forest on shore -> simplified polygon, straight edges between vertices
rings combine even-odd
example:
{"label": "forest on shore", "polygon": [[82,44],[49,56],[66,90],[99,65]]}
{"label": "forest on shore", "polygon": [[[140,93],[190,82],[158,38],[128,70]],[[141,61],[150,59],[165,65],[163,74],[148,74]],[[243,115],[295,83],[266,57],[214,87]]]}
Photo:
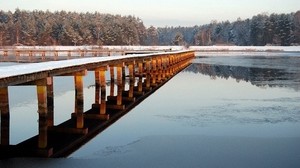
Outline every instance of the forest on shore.
{"label": "forest on shore", "polygon": [[83,13],[60,11],[53,12],[47,11],[29,11],[17,9],[13,12],[0,11],[0,46],[26,45],[31,46],[39,46],[62,45],[66,46],[87,45],[179,45],[192,46],[228,45],[249,46],[257,46],[274,45],[287,46],[300,44],[300,12],[285,14],[259,14],[248,19],[243,20],[239,18],[235,22],[223,21],[212,21],[208,24],[189,27],[153,27],[155,26],[146,27],[140,18],[133,16],[126,16],[106,14],[102,14],[97,12],[91,13]]}

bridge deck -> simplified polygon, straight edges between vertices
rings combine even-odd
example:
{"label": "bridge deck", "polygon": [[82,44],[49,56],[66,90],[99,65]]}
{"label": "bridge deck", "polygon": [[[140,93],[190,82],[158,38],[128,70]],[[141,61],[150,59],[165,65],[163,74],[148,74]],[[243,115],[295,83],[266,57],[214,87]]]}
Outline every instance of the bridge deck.
{"label": "bridge deck", "polygon": [[32,79],[36,80],[45,78],[51,76],[55,76],[73,72],[76,71],[80,71],[86,69],[90,69],[92,70],[100,66],[115,64],[121,64],[125,62],[142,61],[153,58],[173,54],[177,54],[186,53],[192,51],[178,51],[176,52],[169,52],[150,54],[127,55],[121,56],[99,57],[86,58],[67,60],[58,61],[42,62],[37,64],[35,63],[3,67],[0,68],[0,87],[3,87],[11,85],[15,85],[23,83],[32,81]]}

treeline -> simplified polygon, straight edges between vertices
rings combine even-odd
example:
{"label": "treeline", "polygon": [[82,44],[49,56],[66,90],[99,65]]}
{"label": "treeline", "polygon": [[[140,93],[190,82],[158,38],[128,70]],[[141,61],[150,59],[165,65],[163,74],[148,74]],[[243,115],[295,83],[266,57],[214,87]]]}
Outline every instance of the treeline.
{"label": "treeline", "polygon": [[16,9],[14,13],[8,12],[0,11],[0,46],[11,45],[145,45],[146,36],[146,29],[141,19],[131,16],[126,16],[95,13],[80,13],[60,11],[61,12],[37,11],[25,11]]}
{"label": "treeline", "polygon": [[0,11],[0,46],[23,45],[88,45],[183,45],[235,45],[246,46],[251,45],[255,46],[274,45],[282,45],[284,46],[300,44],[300,11],[289,14],[260,14],[255,16],[250,19],[243,20],[239,19],[234,22],[227,21],[223,22],[213,21],[209,24],[191,27],[171,27],[157,28],[153,26],[146,28],[141,19],[133,16],[126,16],[95,13],[81,13],[61,11],[54,12],[46,11],[26,11],[17,9],[13,12],[8,12]]}
{"label": "treeline", "polygon": [[213,45],[227,45],[250,46],[279,45],[283,46],[296,45],[300,45],[300,10],[299,12],[288,14],[273,14],[269,15],[265,14],[260,14],[255,16],[250,19],[243,20],[239,19],[233,22],[226,21],[224,22],[213,21],[209,24],[200,26],[190,27],[172,27],[158,28],[159,40],[159,44],[169,45],[173,44],[198,45],[204,46]]}

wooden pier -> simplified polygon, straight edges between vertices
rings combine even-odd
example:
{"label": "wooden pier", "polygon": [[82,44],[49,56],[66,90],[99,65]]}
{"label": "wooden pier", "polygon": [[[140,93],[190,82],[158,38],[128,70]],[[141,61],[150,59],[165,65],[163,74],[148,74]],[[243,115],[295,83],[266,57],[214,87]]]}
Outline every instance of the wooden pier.
{"label": "wooden pier", "polygon": [[[158,89],[179,72],[190,64],[195,55],[193,51],[182,51],[178,52],[170,52],[153,54],[124,56],[104,58],[89,58],[83,59],[79,63],[75,60],[56,61],[57,65],[52,65],[49,62],[43,63],[37,63],[44,65],[38,70],[31,70],[29,64],[23,68],[24,72],[9,72],[0,74],[0,100],[1,122],[1,135],[0,158],[21,157],[65,157],[77,149],[123,116]],[[38,126],[39,130],[38,135],[25,140],[19,144],[11,145],[9,139],[10,125],[16,123],[10,123],[9,116],[9,99],[8,86],[35,85],[38,99],[38,110],[39,118]],[[74,113],[70,112],[70,119],[58,125],[54,125],[54,107],[53,76],[73,76],[75,89],[75,104]],[[84,99],[83,88],[83,79],[88,71],[93,71],[95,75],[95,100],[88,111],[83,110]],[[106,93],[107,82],[105,74],[108,70],[110,74],[110,93]],[[129,89],[125,90],[125,83],[128,83]],[[114,88],[115,84],[117,86],[116,93]],[[51,65],[51,67],[47,67],[46,65]]]}
{"label": "wooden pier", "polygon": [[0,49],[0,61],[3,62],[39,62],[63,60],[70,59],[74,59],[86,57],[97,57],[108,56],[119,55],[140,54],[148,54],[157,52],[161,52],[162,51],[148,50],[120,50],[116,49],[112,50],[106,49],[71,49],[73,50],[59,49],[54,50],[46,49]]}

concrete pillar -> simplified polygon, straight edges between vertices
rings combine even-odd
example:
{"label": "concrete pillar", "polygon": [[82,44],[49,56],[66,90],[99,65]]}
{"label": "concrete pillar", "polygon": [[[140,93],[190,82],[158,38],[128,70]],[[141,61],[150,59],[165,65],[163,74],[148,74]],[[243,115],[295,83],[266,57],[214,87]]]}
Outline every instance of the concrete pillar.
{"label": "concrete pillar", "polygon": [[117,87],[118,85],[117,94],[117,105],[122,105],[122,99],[123,85],[122,81],[123,77],[122,78],[123,67],[122,65],[118,65],[117,68]]}
{"label": "concrete pillar", "polygon": [[43,79],[36,82],[37,88],[38,107],[39,119],[39,127],[38,144],[38,148],[39,148],[43,149],[47,147],[47,131],[48,127],[47,118],[47,96],[47,79]]}
{"label": "concrete pillar", "polygon": [[54,60],[57,60],[58,58],[58,51],[54,51]]}
{"label": "concrete pillar", "polygon": [[151,61],[146,61],[146,88],[150,88],[151,84],[151,73],[150,75],[151,69]]}
{"label": "concrete pillar", "polygon": [[153,58],[152,61],[151,76],[152,82],[151,80],[151,85],[156,85],[157,71],[157,63],[156,58]]}
{"label": "concrete pillar", "polygon": [[129,63],[128,66],[129,72],[129,76],[131,82],[132,79],[133,81],[135,77],[134,74],[134,63]]}
{"label": "concrete pillar", "polygon": [[20,51],[16,51],[15,55],[16,61],[19,61],[20,55]]}
{"label": "concrete pillar", "polygon": [[42,56],[42,60],[45,60],[46,58],[46,51],[42,51],[41,56]]}
{"label": "concrete pillar", "polygon": [[101,95],[101,99],[100,110],[100,114],[106,114],[106,81],[105,74],[105,70],[101,71],[100,72],[100,79]]}
{"label": "concrete pillar", "polygon": [[8,91],[8,87],[0,87],[0,106],[1,124],[1,145],[9,145],[9,125],[10,121],[9,106],[9,100]]}
{"label": "concrete pillar", "polygon": [[70,52],[69,50],[67,55],[69,60],[71,57],[71,51]]}
{"label": "concrete pillar", "polygon": [[157,58],[157,81],[160,82],[161,82],[162,78],[162,64],[161,57]]}
{"label": "concrete pillar", "polygon": [[110,75],[111,81],[114,81],[115,77],[115,74],[114,69],[116,69],[112,66],[110,66]]}
{"label": "concrete pillar", "polygon": [[100,69],[96,69],[94,72],[95,76],[95,104],[99,104],[100,102]]}
{"label": "concrete pillar", "polygon": [[143,62],[138,62],[138,68],[139,76],[142,77],[143,77],[143,72],[144,74],[143,70],[144,72]]}
{"label": "concrete pillar", "polygon": [[[106,67],[102,67],[95,70],[95,104],[100,104],[100,108],[99,113],[101,114],[105,114],[106,112],[106,79],[105,77]],[[101,96],[100,98],[100,94],[101,92]]]}
{"label": "concrete pillar", "polygon": [[75,106],[76,124],[76,128],[83,128],[84,126],[84,120],[83,113],[84,103],[83,86],[83,76],[81,75],[76,75],[74,76],[75,86]]}
{"label": "concrete pillar", "polygon": [[47,80],[47,106],[48,112],[47,110],[48,116],[48,126],[53,126],[54,124],[54,100],[53,83],[53,77],[48,77]]}

